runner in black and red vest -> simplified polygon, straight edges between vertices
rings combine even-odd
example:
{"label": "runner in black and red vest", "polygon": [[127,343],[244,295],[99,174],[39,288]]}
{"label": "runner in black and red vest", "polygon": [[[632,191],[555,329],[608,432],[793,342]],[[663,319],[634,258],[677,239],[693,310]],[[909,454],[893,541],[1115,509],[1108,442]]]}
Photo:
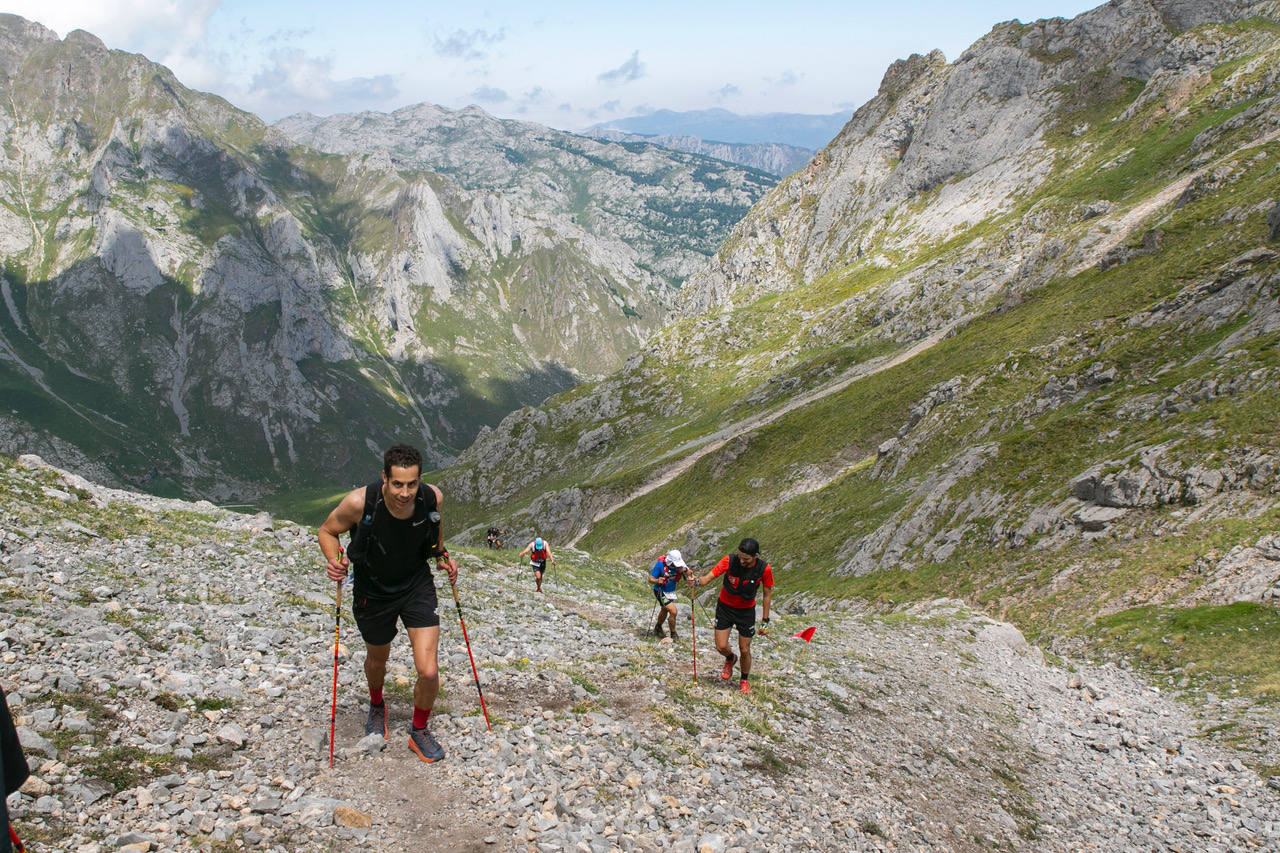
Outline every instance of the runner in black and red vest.
{"label": "runner in black and red vest", "polygon": [[528,555],[531,561],[531,567],[534,571],[537,591],[542,592],[542,582],[548,560],[557,565],[548,543],[540,537],[536,537],[519,553],[518,558]]}
{"label": "runner in black and red vest", "polygon": [[[726,682],[731,678],[734,666],[740,659],[740,691],[745,694],[750,692],[749,677],[752,662],[750,644],[756,632],[755,597],[758,590],[763,586],[761,633],[768,635],[772,588],[774,583],[771,567],[759,554],[759,544],[754,538],[744,538],[739,544],[737,553],[725,557],[707,574],[693,581],[699,587],[722,575],[724,579],[716,607],[714,634],[716,648],[726,660],[720,678]],[[730,651],[728,640],[730,628],[737,628],[739,656]]]}

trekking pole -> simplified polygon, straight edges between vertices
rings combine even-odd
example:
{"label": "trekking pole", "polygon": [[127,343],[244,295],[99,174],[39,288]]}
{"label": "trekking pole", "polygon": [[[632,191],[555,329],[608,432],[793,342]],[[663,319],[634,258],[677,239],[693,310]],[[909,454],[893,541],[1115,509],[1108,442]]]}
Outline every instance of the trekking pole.
{"label": "trekking pole", "polygon": [[[696,612],[695,607],[691,606],[691,637],[693,668],[693,681],[696,686],[697,680],[696,641]],[[695,589],[691,579],[688,579],[691,597],[691,602],[697,603],[694,593]]]}
{"label": "trekking pole", "polygon": [[469,658],[483,713],[485,718],[488,731],[492,731],[487,709],[470,644],[456,588],[456,583],[453,578],[450,578],[452,592]]}
{"label": "trekking pole", "polygon": [[[332,769],[334,758],[334,740],[336,729],[336,701],[338,678],[339,658],[340,617],[343,580],[338,580],[336,584],[335,605],[334,673],[333,680],[331,715],[331,728],[329,746],[329,764]],[[341,546],[338,547],[338,560],[341,561],[343,553]]]}
{"label": "trekking pole", "polygon": [[17,834],[11,823],[8,829],[12,850],[16,853],[25,853],[26,849]]}
{"label": "trekking pole", "polygon": [[694,601],[697,602],[698,606],[704,614],[704,616],[708,622],[713,622],[713,621],[705,607],[701,602],[694,598]]}

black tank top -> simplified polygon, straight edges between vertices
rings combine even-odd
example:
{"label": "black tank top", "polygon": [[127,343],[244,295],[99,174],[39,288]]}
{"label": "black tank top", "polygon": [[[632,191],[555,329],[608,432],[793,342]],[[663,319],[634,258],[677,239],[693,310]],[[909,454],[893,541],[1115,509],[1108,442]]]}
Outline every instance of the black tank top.
{"label": "black tank top", "polygon": [[371,597],[395,597],[403,594],[424,580],[434,583],[428,558],[436,554],[440,530],[434,490],[424,484],[419,486],[412,516],[407,519],[395,518],[384,503],[380,481],[366,486],[366,511],[372,503],[372,519],[367,531],[353,534],[352,556],[356,593]]}

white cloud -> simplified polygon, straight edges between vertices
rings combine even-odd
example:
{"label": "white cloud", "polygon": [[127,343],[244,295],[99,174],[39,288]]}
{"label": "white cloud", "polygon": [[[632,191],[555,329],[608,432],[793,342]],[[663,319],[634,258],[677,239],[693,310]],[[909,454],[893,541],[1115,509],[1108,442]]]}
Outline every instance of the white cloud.
{"label": "white cloud", "polygon": [[527,104],[545,104],[553,98],[553,94],[540,85],[536,85],[522,94],[522,101]]}
{"label": "white cloud", "polygon": [[206,33],[209,20],[220,4],[220,0],[61,0],[51,3],[45,0],[10,0],[5,5],[7,11],[41,23],[64,36],[73,29],[86,30],[104,41],[109,47],[142,53],[152,60],[171,67],[179,65],[182,57],[198,54]]}
{"label": "white cloud", "polygon": [[646,75],[646,66],[639,58],[639,53],[636,49],[629,59],[617,68],[601,73],[597,76],[598,80],[610,85],[624,84],[641,78]]}
{"label": "white cloud", "polygon": [[728,83],[711,93],[717,100],[722,102],[742,94],[742,90],[736,85]]}
{"label": "white cloud", "polygon": [[539,85],[535,85],[530,89],[522,93],[515,111],[522,115],[527,115],[536,108],[549,104],[555,98],[554,93]]}
{"label": "white cloud", "polygon": [[443,57],[462,59],[466,61],[480,61],[487,58],[488,54],[482,47],[498,43],[505,38],[505,28],[492,33],[482,29],[469,30],[457,29],[444,38],[436,36],[434,40],[435,53]]}
{"label": "white cloud", "polygon": [[510,100],[510,96],[504,89],[483,85],[472,91],[470,96],[481,103],[494,104],[498,104],[506,102]]}
{"label": "white cloud", "polygon": [[365,110],[379,107],[400,94],[394,78],[390,75],[334,80],[332,59],[313,57],[296,48],[272,50],[269,63],[254,74],[245,96],[249,105],[269,120],[301,110],[324,113]]}

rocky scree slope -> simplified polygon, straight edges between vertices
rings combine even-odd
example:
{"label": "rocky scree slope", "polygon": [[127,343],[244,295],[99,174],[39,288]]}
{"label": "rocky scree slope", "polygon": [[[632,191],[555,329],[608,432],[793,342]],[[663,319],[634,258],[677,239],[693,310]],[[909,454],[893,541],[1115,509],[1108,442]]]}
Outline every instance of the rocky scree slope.
{"label": "rocky scree slope", "polygon": [[[682,602],[679,638],[658,642],[649,632],[649,596],[637,570],[566,550],[539,597],[510,552],[463,553],[459,592],[494,725],[485,731],[458,625],[446,601],[442,609],[442,695],[431,724],[447,753],[444,762],[425,766],[405,746],[411,692],[410,653],[398,638],[387,683],[392,738],[363,737],[361,651],[345,612],[335,762],[327,766],[334,600],[319,563],[312,529],[102,487],[31,458],[0,458],[0,504],[12,522],[0,536],[0,675],[34,774],[10,803],[16,826],[33,851],[184,850],[455,850],[607,851],[890,850],[1264,849],[1280,830],[1280,779],[1261,779],[1234,755],[1197,737],[1203,722],[1124,668],[1050,664],[1012,628],[947,599],[919,605],[887,618],[848,608],[804,613],[780,574],[773,643],[759,638],[750,697],[720,686],[703,603]],[[700,665],[695,680],[687,624],[695,606]],[[808,625],[817,627],[811,645],[784,636]]]}
{"label": "rocky scree slope", "polygon": [[1278,692],[1274,663],[1226,672],[1251,646],[1231,646],[1223,630],[1178,632],[1144,643],[1137,629],[1196,614],[1226,619],[1243,608],[1254,648],[1275,648],[1274,613],[1280,570],[1269,544],[1280,521],[1276,412],[1280,404],[1280,13],[1275,5],[1119,2],[1073,19],[1000,25],[950,65],[939,55],[913,57],[890,68],[879,93],[807,170],[786,180],[752,212],[707,270],[686,284],[688,317],[611,377],[513,414],[479,439],[442,477],[479,529],[491,519],[609,556],[638,558],[674,544],[705,560],[752,534],[815,600],[856,595],[888,604],[952,594],[1013,620],[1046,645],[1075,649],[1081,638],[1140,652],[1167,686],[1186,682],[1205,699],[1230,689],[1269,708]]}
{"label": "rocky scree slope", "polygon": [[394,163],[385,153],[333,157],[296,145],[256,118],[215,97],[185,89],[168,70],[139,56],[111,50],[82,30],[62,40],[38,25],[8,14],[0,19],[0,72],[5,94],[0,115],[0,252],[4,265],[0,319],[0,365],[8,404],[0,418],[0,447],[30,449],[159,491],[185,489],[215,496],[247,496],[308,478],[317,459],[352,473],[395,438],[414,438],[435,461],[445,461],[506,412],[617,366],[666,315],[671,291],[638,252],[589,240],[581,227],[548,228],[545,214],[521,209],[497,193],[468,191],[444,176]]}
{"label": "rocky scree slope", "polygon": [[577,135],[526,122],[499,119],[474,106],[458,111],[420,103],[388,114],[369,112],[319,117],[303,113],[277,121],[274,126],[299,142],[319,150],[342,154],[386,153],[394,163],[445,175],[472,192],[484,193],[555,240],[578,243],[587,256],[620,259],[655,276],[643,283],[660,289],[675,288],[707,262],[733,226],[776,181],[773,175],[716,160],[711,152],[676,150],[642,141],[615,142]]}

